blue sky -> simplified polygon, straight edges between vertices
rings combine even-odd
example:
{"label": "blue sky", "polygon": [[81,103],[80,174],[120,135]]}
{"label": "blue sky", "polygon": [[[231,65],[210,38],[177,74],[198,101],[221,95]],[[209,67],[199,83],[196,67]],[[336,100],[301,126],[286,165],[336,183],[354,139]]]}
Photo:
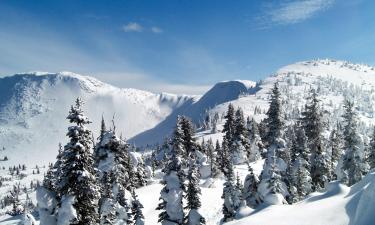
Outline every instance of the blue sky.
{"label": "blue sky", "polygon": [[234,1],[212,0],[170,0],[128,1],[44,0],[1,0],[0,5],[0,76],[29,71],[47,71],[51,72],[68,71],[90,75],[120,87],[133,87],[157,92],[162,91],[193,94],[201,93],[217,81],[236,79],[259,80],[273,73],[280,67],[294,62],[319,58],[331,58],[375,65],[375,0],[289,0],[285,1],[239,0]]}

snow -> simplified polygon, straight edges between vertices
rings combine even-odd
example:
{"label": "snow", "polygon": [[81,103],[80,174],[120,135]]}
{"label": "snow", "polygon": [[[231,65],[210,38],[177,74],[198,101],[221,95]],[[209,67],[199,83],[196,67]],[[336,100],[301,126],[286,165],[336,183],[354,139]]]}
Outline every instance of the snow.
{"label": "snow", "polygon": [[[257,83],[241,80],[220,82],[202,96],[175,95],[166,93],[158,94],[132,89],[120,89],[99,81],[93,78],[68,72],[56,73],[37,72],[21,74],[0,79],[0,142],[6,149],[0,151],[0,159],[7,155],[10,161],[0,161],[1,165],[6,167],[25,163],[28,167],[25,178],[15,178],[0,187],[0,195],[5,194],[16,182],[28,186],[31,181],[41,180],[47,164],[55,159],[59,142],[65,143],[65,134],[68,124],[65,119],[71,104],[78,95],[86,101],[84,108],[88,116],[94,123],[89,125],[90,130],[98,131],[103,112],[108,126],[115,113],[116,132],[130,139],[130,144],[144,145],[158,142],[168,135],[174,126],[178,114],[190,116],[197,125],[208,114],[212,117],[216,112],[221,116],[226,110],[229,103],[242,108],[245,116],[249,116],[259,122],[263,118],[268,107],[269,92],[274,83],[278,80],[283,94],[288,93],[287,102],[283,103],[284,110],[288,111],[296,107],[301,108],[305,103],[306,93],[310,87],[321,88],[320,99],[325,111],[325,116],[340,120],[343,96],[353,99],[358,105],[360,124],[359,131],[363,133],[367,127],[374,124],[375,98],[375,69],[369,66],[333,60],[316,60],[296,63],[282,68],[273,75]],[[347,187],[336,182],[331,183],[325,191],[311,194],[304,200],[293,205],[280,205],[281,196],[267,195],[266,203],[255,210],[245,207],[241,208],[236,221],[228,223],[234,225],[261,224],[294,225],[326,224],[331,225],[371,225],[375,219],[373,213],[375,209],[375,175],[373,171],[360,182],[351,187]],[[200,171],[204,178],[201,182],[202,196],[202,207],[199,211],[206,219],[208,225],[218,224],[222,217],[222,194],[223,176],[216,179],[211,178],[206,164]],[[146,225],[157,224],[159,211],[155,210],[158,204],[162,186],[158,183],[164,174],[156,170],[156,176],[150,185],[141,188],[136,191],[143,205]],[[213,142],[222,139],[222,127],[224,120],[219,118],[218,133],[213,133],[209,130],[198,130],[197,136],[198,142],[212,138]],[[17,224],[24,216],[10,217],[4,214],[5,210],[0,210],[0,224]],[[235,169],[243,181],[248,172],[246,165],[237,165]],[[259,160],[251,164],[256,175],[260,174],[264,161]],[[66,215],[74,218],[74,213],[68,205],[72,203],[72,199],[65,202]],[[31,174],[31,168],[38,164],[42,174]],[[141,153],[132,154],[132,159],[137,165]],[[0,170],[0,176],[9,177],[6,170]],[[29,192],[30,196],[35,203],[35,192]],[[261,109],[259,113],[254,113],[255,108]],[[54,204],[46,198],[46,204]],[[21,195],[21,200],[25,200],[25,195]]]}
{"label": "snow", "polygon": [[117,133],[128,138],[153,127],[163,120],[174,110],[194,98],[186,95],[159,94],[133,89],[121,89],[102,82],[92,77],[80,75],[69,72],[54,73],[34,72],[0,78],[0,150],[4,147],[6,151],[0,151],[0,158],[8,156],[9,160],[1,164],[5,166],[21,163],[34,164],[46,164],[53,161],[57,154],[57,147],[59,142],[63,143],[67,140],[65,135],[68,124],[66,117],[70,108],[76,98],[81,96],[85,103],[83,108],[88,118],[94,122],[87,127],[92,130],[97,138],[100,125],[100,120],[103,114],[108,126],[112,125],[111,121],[114,117]]}

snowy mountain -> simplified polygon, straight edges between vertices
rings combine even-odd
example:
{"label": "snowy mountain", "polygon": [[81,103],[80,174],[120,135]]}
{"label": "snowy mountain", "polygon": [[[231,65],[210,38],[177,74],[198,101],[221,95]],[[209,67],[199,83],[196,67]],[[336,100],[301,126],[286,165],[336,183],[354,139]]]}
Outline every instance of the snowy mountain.
{"label": "snowy mountain", "polygon": [[[94,121],[89,127],[98,137],[99,123],[103,114],[107,122],[107,127],[115,112],[116,132],[130,138],[129,142],[142,146],[159,143],[170,134],[176,123],[177,115],[185,115],[190,117],[197,127],[198,142],[204,139],[222,140],[221,130],[225,121],[223,117],[230,102],[235,108],[241,107],[245,115],[253,118],[258,122],[265,118],[265,113],[269,106],[269,94],[276,81],[280,85],[282,115],[287,123],[293,123],[298,117],[305,104],[311,88],[316,89],[323,115],[323,135],[327,141],[329,133],[342,119],[344,99],[354,100],[359,117],[358,131],[362,138],[370,135],[369,128],[374,125],[375,83],[375,68],[369,66],[333,60],[316,60],[297,63],[283,67],[273,75],[259,82],[245,81],[225,81],[217,84],[202,96],[182,96],[170,94],[156,94],[133,89],[121,89],[101,82],[93,78],[65,72],[56,74],[44,73],[36,73],[20,74],[0,79],[0,144],[4,144],[5,150],[0,152],[0,159],[7,154],[9,161],[1,162],[1,166],[27,163],[27,168],[15,175],[6,169],[0,171],[4,183],[0,187],[0,195],[9,191],[13,185],[19,182],[21,186],[27,186],[42,179],[42,174],[46,172],[46,168],[33,165],[46,165],[48,161],[53,161],[56,155],[58,142],[66,143],[65,135],[68,125],[66,118],[70,106],[78,95],[86,101],[84,108],[89,118]],[[372,224],[374,204],[374,172],[372,171],[359,182],[350,187],[333,180],[323,191],[310,193],[303,200],[291,205],[269,205],[265,202],[255,209],[245,208],[236,215],[235,221],[227,223],[232,225],[253,224],[296,224],[324,224],[339,225],[346,224],[367,225]],[[203,174],[199,185],[202,191],[200,212],[206,219],[207,224],[219,224],[223,217],[222,210],[223,201],[222,196],[225,179],[222,175],[212,178]],[[163,188],[159,181],[164,177],[161,168],[157,168],[147,185],[136,190],[140,200],[144,205],[145,224],[156,224],[159,211],[155,209],[159,202],[159,191]],[[244,181],[248,171],[247,164],[235,165],[235,173],[240,181]],[[5,209],[0,212],[0,223],[11,224],[18,223],[20,218],[2,215]],[[255,174],[260,176],[264,163],[264,158],[250,163]],[[35,201],[35,188],[26,189],[27,194],[22,194],[21,199],[25,201],[28,194]],[[218,114],[217,131],[211,130],[209,122]],[[133,156],[137,162],[134,167],[138,169],[142,154],[132,152]],[[207,169],[206,155],[202,154],[199,160],[203,160],[200,170]],[[152,169],[147,164],[149,175]]]}
{"label": "snowy mountain", "polygon": [[[283,106],[285,111],[293,110],[295,108],[302,109],[310,88],[317,89],[323,107],[327,110],[325,113],[326,119],[335,119],[340,120],[341,113],[344,97],[355,100],[360,114],[361,121],[368,125],[375,124],[374,115],[375,91],[375,68],[366,65],[354,64],[348,62],[332,60],[316,60],[301,62],[286,66],[280,69],[273,75],[257,83],[250,81],[236,81],[222,82],[217,84],[197,101],[193,101],[177,110],[155,127],[137,135],[129,140],[139,145],[160,143],[172,129],[175,124],[177,115],[181,114],[189,116],[196,123],[202,122],[207,114],[213,117],[215,113],[222,115],[226,112],[229,103],[242,108],[246,116],[254,117],[258,122],[265,117],[265,113],[268,107],[268,100],[270,91],[275,81],[279,82],[284,98]],[[197,136],[203,136],[206,138],[220,139],[221,134],[211,134],[203,132]]]}
{"label": "snowy mountain", "polygon": [[[265,117],[264,113],[268,107],[268,100],[270,89],[277,80],[280,84],[281,90],[284,95],[283,109],[287,112],[296,108],[301,109],[305,103],[305,99],[310,88],[316,88],[325,110],[325,117],[329,126],[333,126],[334,120],[340,120],[344,96],[353,99],[357,104],[362,124],[361,128],[365,129],[364,124],[370,125],[374,124],[375,82],[375,68],[370,66],[334,60],[315,60],[296,63],[283,67],[273,75],[259,82],[247,81],[227,81],[219,83],[202,96],[193,96],[166,94],[154,94],[149,92],[133,89],[121,89],[99,81],[91,77],[65,72],[55,74],[47,73],[39,73],[20,74],[0,79],[0,147],[4,146],[6,150],[0,156],[7,155],[11,160],[17,158],[16,162],[37,162],[52,161],[55,156],[58,142],[65,142],[65,135],[67,124],[65,118],[69,108],[77,96],[83,97],[86,102],[85,109],[89,117],[94,122],[90,126],[94,132],[98,131],[101,115],[109,122],[114,114],[118,130],[124,137],[129,138],[129,142],[138,146],[149,144],[161,143],[171,132],[175,124],[177,115],[185,115],[192,118],[193,122],[199,126],[209,114],[211,118],[217,113],[222,116],[225,112],[229,103],[242,108],[246,116],[254,117],[258,122]],[[198,136],[212,137],[220,140],[221,135],[203,131]],[[38,153],[43,153],[43,157],[39,157]],[[219,128],[223,121],[219,120]],[[30,154],[19,154],[25,152]]]}
{"label": "snowy mountain", "polygon": [[6,150],[0,153],[0,157],[8,156],[8,164],[29,163],[33,164],[50,162],[55,160],[58,142],[64,143],[68,124],[66,118],[69,109],[75,98],[82,97],[86,103],[84,108],[93,123],[89,125],[92,130],[98,131],[102,115],[109,123],[114,116],[117,132],[122,133],[124,137],[130,137],[138,133],[151,128],[163,120],[174,110],[191,101],[194,97],[181,95],[165,94],[154,94],[149,92],[133,89],[121,89],[104,83],[94,78],[68,72],[54,73],[46,73],[37,72],[33,73],[18,74],[0,79],[0,146]]}

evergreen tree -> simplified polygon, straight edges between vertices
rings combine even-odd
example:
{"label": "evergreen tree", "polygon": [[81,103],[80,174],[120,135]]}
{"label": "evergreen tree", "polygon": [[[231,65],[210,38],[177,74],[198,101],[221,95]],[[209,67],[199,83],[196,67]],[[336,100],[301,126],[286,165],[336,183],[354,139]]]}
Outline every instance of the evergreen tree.
{"label": "evergreen tree", "polygon": [[260,156],[264,149],[263,148],[263,144],[260,137],[257,123],[255,122],[254,118],[250,120],[249,116],[247,119],[247,125],[249,142],[249,149],[247,153],[247,159],[251,162],[258,160],[260,157]]}
{"label": "evergreen tree", "polygon": [[241,193],[236,187],[234,174],[233,167],[233,163],[231,159],[228,160],[228,161],[226,173],[226,181],[224,184],[223,190],[222,199],[224,199],[223,210],[223,216],[224,214],[223,222],[227,222],[233,220],[235,217],[240,207],[241,203]]}
{"label": "evergreen tree", "polygon": [[238,108],[235,114],[234,128],[233,141],[232,145],[229,146],[230,151],[230,155],[231,153],[235,164],[243,163],[246,159],[246,155],[250,155],[250,148],[249,137],[244,118],[243,112],[241,108]]}
{"label": "evergreen tree", "polygon": [[186,195],[187,204],[185,208],[186,209],[188,210],[188,214],[186,220],[186,224],[191,225],[196,225],[205,224],[205,220],[203,216],[197,211],[201,207],[201,203],[199,195],[201,195],[201,191],[199,186],[199,182],[200,176],[196,163],[195,157],[193,155],[190,161],[189,165],[189,169],[187,177],[188,182],[187,186]]}
{"label": "evergreen tree", "polygon": [[311,167],[310,172],[312,179],[312,185],[313,190],[319,190],[325,187],[325,184],[329,181],[330,173],[330,161],[329,157],[326,152],[324,146],[321,133],[322,133],[323,125],[319,106],[319,102],[316,91],[313,88],[310,93],[309,100],[307,104],[305,105],[305,109],[302,113],[302,117],[301,121],[305,132],[308,139],[308,146],[311,152],[311,158],[308,162],[310,161]]}
{"label": "evergreen tree", "polygon": [[266,136],[266,140],[268,145],[269,146],[277,142],[277,138],[281,138],[282,137],[283,125],[284,123],[282,118],[281,99],[281,94],[279,90],[279,86],[276,82],[272,90],[270,104],[269,108],[267,112],[267,117],[266,122],[268,131]]}
{"label": "evergreen tree", "polygon": [[144,225],[144,216],[142,211],[143,207],[143,206],[139,200],[138,201],[138,197],[133,188],[132,193],[132,198],[133,198],[131,210],[132,212],[132,216],[133,224],[136,225]]}
{"label": "evergreen tree", "polygon": [[181,167],[181,162],[180,155],[182,152],[183,144],[181,136],[181,129],[177,123],[174,134],[170,156],[163,170],[164,174],[163,180],[161,182],[164,186],[160,193],[160,199],[161,201],[156,209],[162,211],[159,215],[159,222],[166,225],[171,223],[182,225],[185,217],[183,209],[183,193],[185,189],[184,182],[184,175],[183,171]]}
{"label": "evergreen tree", "polygon": [[[216,177],[219,173],[219,169],[218,169],[216,153],[218,151],[215,151],[212,141],[210,138],[207,144],[207,155],[210,167],[210,171],[211,177]],[[217,143],[218,145],[218,142]],[[220,149],[220,146],[219,147]]]}
{"label": "evergreen tree", "polygon": [[83,113],[81,108],[83,103],[81,99],[77,98],[75,106],[72,106],[67,118],[73,125],[69,127],[67,135],[70,139],[69,143],[65,145],[63,155],[64,160],[61,166],[61,175],[59,178],[59,191],[62,196],[61,201],[68,201],[72,196],[75,200],[73,206],[76,212],[76,217],[69,224],[83,224],[88,225],[93,224],[97,224],[99,218],[97,210],[98,208],[99,190],[95,176],[94,163],[93,157],[91,153],[91,132],[84,126],[90,123],[87,117]]}
{"label": "evergreen tree", "polygon": [[363,142],[357,131],[357,116],[354,108],[354,104],[346,99],[344,107],[345,107],[345,112],[343,117],[345,122],[344,134],[345,146],[345,153],[343,156],[343,164],[342,169],[346,172],[348,180],[348,185],[350,186],[356,183],[361,180],[368,170],[368,165],[365,160],[365,154],[364,149]]}
{"label": "evergreen tree", "polygon": [[136,187],[141,187],[146,185],[147,183],[147,176],[145,170],[145,165],[143,161],[144,160],[142,160],[138,162],[136,176]]}
{"label": "evergreen tree", "polygon": [[371,168],[371,169],[375,168],[375,127],[374,127],[372,132],[369,146],[368,151],[368,158],[369,168]]}
{"label": "evergreen tree", "polygon": [[[286,167],[286,162],[279,156],[283,156],[283,153],[286,153],[286,142],[282,139],[283,135],[284,124],[281,112],[281,99],[278,83],[275,83],[274,87],[272,90],[269,111],[268,109],[266,122],[267,126],[268,133],[266,138],[268,146],[266,159],[263,168],[261,175],[261,181],[259,185],[258,191],[262,198],[266,200],[268,195],[281,194],[285,199],[289,194],[286,188],[285,179],[287,178],[285,169]],[[282,181],[282,175],[285,178]]]}
{"label": "evergreen tree", "polygon": [[181,128],[183,132],[183,138],[184,156],[185,160],[187,160],[190,153],[195,152],[196,148],[196,145],[194,135],[195,132],[194,131],[193,125],[190,118],[189,118],[185,116],[181,116],[181,121],[180,119],[181,127]]}
{"label": "evergreen tree", "polygon": [[338,128],[331,130],[331,132],[329,142],[330,147],[331,151],[331,180],[335,180],[337,179],[336,168],[340,159],[343,146],[342,145],[342,138],[339,132]]}
{"label": "evergreen tree", "polygon": [[233,105],[230,103],[228,106],[228,108],[227,113],[225,117],[226,121],[223,128],[224,137],[227,143],[227,146],[232,146],[233,142],[234,135],[235,131],[235,113]]}
{"label": "evergreen tree", "polygon": [[262,202],[261,198],[257,191],[259,183],[259,178],[255,175],[251,166],[249,164],[248,166],[249,174],[246,176],[244,184],[243,193],[243,198],[246,202],[247,206],[248,206],[254,209],[255,208]]}
{"label": "evergreen tree", "polygon": [[311,179],[309,171],[307,168],[307,162],[303,157],[301,154],[296,161],[295,166],[296,167],[295,174],[295,185],[297,192],[298,196],[298,200],[302,200],[305,196],[311,192]]}

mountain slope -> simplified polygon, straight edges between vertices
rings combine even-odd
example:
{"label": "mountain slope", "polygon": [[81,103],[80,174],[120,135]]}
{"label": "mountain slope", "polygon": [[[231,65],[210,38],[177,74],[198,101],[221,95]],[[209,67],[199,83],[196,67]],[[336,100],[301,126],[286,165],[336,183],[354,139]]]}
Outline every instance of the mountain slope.
{"label": "mountain slope", "polygon": [[256,91],[256,83],[251,81],[237,81],[226,81],[218,83],[206,93],[198,100],[195,101],[193,100],[187,102],[181,107],[176,110],[163,121],[155,127],[140,134],[129,140],[133,142],[138,145],[153,144],[162,142],[164,138],[170,135],[175,125],[176,121],[178,115],[183,115],[187,116],[192,119],[195,124],[202,122],[208,110],[212,109],[219,105],[238,99],[241,95],[253,93]]}
{"label": "mountain slope", "polygon": [[89,125],[92,130],[97,131],[103,114],[107,122],[107,126],[111,125],[110,121],[114,115],[117,133],[121,133],[127,138],[155,126],[174,110],[193,98],[189,96],[179,96],[171,94],[158,94],[132,89],[120,89],[99,81],[93,78],[68,72],[56,73],[38,73],[20,74],[0,79],[0,147],[5,147],[5,151],[0,152],[0,157],[7,155],[10,161],[4,163],[30,163],[35,164],[54,160],[59,142],[65,142],[65,135],[68,125],[66,118],[70,106],[76,97],[82,97],[86,103],[84,108],[93,123]]}

